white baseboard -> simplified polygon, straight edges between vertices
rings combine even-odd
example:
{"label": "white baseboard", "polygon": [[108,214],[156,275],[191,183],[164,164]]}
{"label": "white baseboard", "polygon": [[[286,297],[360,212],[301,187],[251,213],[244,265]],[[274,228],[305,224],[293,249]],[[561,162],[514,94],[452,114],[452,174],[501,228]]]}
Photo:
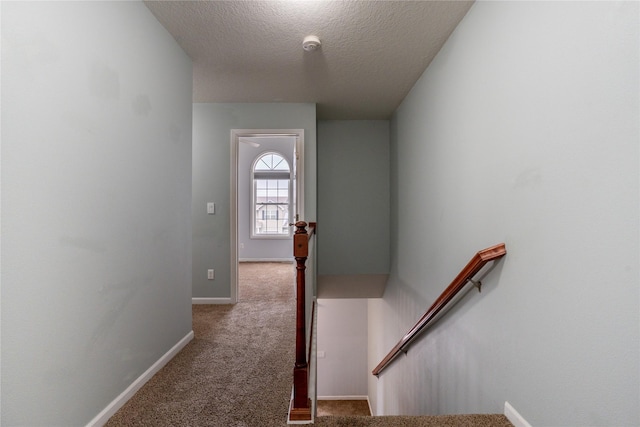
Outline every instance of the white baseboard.
{"label": "white baseboard", "polygon": [[233,304],[231,300],[231,298],[209,298],[195,297],[193,298],[192,299],[192,304]]}
{"label": "white baseboard", "polygon": [[516,427],[533,427],[507,402],[505,402],[504,410],[504,414],[511,423]]}
{"label": "white baseboard", "polygon": [[368,400],[368,396],[364,395],[346,395],[344,396],[319,396],[318,395],[317,400]]}
{"label": "white baseboard", "polygon": [[294,262],[293,258],[239,258],[238,262],[275,262],[288,263],[292,263]]}
{"label": "white baseboard", "polygon": [[88,423],[86,427],[100,427],[106,424],[110,417],[114,415],[129,399],[165,365],[183,348],[194,338],[194,332],[191,331],[161,357],[114,400]]}

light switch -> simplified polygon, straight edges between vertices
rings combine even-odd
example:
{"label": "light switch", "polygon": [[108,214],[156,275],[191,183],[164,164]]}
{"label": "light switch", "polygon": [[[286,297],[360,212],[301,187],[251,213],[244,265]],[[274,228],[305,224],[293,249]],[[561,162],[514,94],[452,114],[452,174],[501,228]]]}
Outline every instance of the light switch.
{"label": "light switch", "polygon": [[207,205],[207,213],[210,214],[215,214],[215,203],[213,202],[208,202]]}

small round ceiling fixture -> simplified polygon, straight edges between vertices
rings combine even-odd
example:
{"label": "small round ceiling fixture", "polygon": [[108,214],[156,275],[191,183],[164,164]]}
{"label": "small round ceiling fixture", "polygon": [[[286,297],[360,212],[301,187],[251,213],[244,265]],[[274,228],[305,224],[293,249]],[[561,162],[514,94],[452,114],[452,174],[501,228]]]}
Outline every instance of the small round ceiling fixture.
{"label": "small round ceiling fixture", "polygon": [[320,39],[316,36],[311,35],[304,38],[303,43],[303,48],[304,50],[309,52],[314,51],[320,48],[321,44]]}

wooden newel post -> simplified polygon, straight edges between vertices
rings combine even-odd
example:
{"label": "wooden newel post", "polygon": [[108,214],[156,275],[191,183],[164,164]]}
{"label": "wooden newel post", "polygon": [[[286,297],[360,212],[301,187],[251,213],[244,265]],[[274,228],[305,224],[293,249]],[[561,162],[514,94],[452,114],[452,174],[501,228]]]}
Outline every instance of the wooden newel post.
{"label": "wooden newel post", "polygon": [[306,262],[308,255],[308,246],[307,223],[303,221],[299,221],[295,223],[296,230],[293,237],[294,249],[294,257],[296,261],[296,356],[294,368],[294,389],[293,406],[290,415],[291,420],[311,420],[311,403],[308,394],[308,365],[306,357],[306,330],[305,326],[306,320],[305,308],[306,302],[305,287],[305,278]]}

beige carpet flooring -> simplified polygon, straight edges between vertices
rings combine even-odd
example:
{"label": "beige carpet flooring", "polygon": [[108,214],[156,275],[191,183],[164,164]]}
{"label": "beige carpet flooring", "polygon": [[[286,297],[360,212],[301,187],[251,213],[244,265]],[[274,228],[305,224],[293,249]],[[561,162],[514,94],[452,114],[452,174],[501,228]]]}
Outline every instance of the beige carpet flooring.
{"label": "beige carpet flooring", "polygon": [[196,337],[127,402],[108,422],[106,426],[239,426],[286,426],[294,363],[295,327],[294,269],[292,264],[242,263],[239,273],[239,303],[235,305],[193,305],[193,329]]}
{"label": "beige carpet flooring", "polygon": [[[193,305],[193,329],[196,337],[128,401],[107,423],[108,427],[131,426],[168,426],[255,427],[286,426],[287,415],[292,383],[295,329],[294,269],[292,264],[270,263],[242,263],[239,273],[239,303],[235,305]],[[315,425],[326,427],[395,426],[436,427],[512,427],[503,415],[464,415],[460,416],[427,417],[318,416]]]}

